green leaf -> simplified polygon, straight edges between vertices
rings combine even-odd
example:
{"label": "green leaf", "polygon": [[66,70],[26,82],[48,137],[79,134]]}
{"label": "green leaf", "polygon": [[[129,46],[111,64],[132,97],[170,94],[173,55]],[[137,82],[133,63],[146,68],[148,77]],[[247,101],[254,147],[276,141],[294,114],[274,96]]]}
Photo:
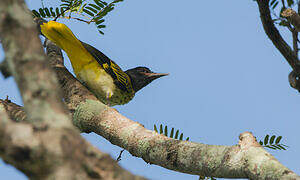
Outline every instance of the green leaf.
{"label": "green leaf", "polygon": [[160,128],[160,134],[163,134],[163,127],[161,123]]}
{"label": "green leaf", "polygon": [[179,130],[177,130],[175,134],[174,140],[175,139],[177,139],[179,134]]}
{"label": "green leaf", "polygon": [[108,4],[105,2],[101,0],[98,1],[107,6]]}
{"label": "green leaf", "polygon": [[275,144],[277,144],[281,141],[282,137],[283,136],[278,136],[276,139]]}
{"label": "green leaf", "polygon": [[50,12],[48,8],[45,8],[43,9],[46,14],[46,16],[51,17],[51,16]]}
{"label": "green leaf", "polygon": [[41,7],[40,9],[39,7],[39,12],[42,17],[46,17],[46,15]]}
{"label": "green leaf", "polygon": [[95,15],[91,12],[85,9],[82,10],[82,11],[91,16],[93,16]]}
{"label": "green leaf", "polygon": [[275,9],[279,2],[277,2],[273,5],[272,9]]}
{"label": "green leaf", "polygon": [[101,10],[102,8],[94,4],[89,4],[90,6],[98,10]]}
{"label": "green leaf", "polygon": [[91,7],[87,6],[83,9],[87,9],[91,11],[96,14],[98,11]]}
{"label": "green leaf", "polygon": [[55,17],[56,15],[54,11],[53,13],[53,7],[50,7],[50,12],[52,17]]}
{"label": "green leaf", "polygon": [[103,34],[105,33],[100,30],[98,30],[100,34],[105,35]]}
{"label": "green leaf", "polygon": [[158,131],[156,125],[154,123],[154,131],[158,133]]}
{"label": "green leaf", "polygon": [[174,134],[174,128],[171,129],[170,138],[173,138]]}
{"label": "green leaf", "polygon": [[33,16],[36,17],[41,17],[41,16],[36,10],[32,10]]}
{"label": "green leaf", "polygon": [[264,145],[267,145],[269,140],[269,135],[266,135],[264,139]]}
{"label": "green leaf", "polygon": [[183,140],[183,134],[182,132],[179,138],[179,140]]}
{"label": "green leaf", "polygon": [[271,137],[269,143],[272,144],[273,144],[274,140],[276,136],[274,135],[272,136]]}
{"label": "green leaf", "polygon": [[107,26],[105,25],[100,25],[96,27],[100,29],[101,28],[105,28]]}
{"label": "green leaf", "polygon": [[98,21],[95,20],[97,25],[98,25],[104,22],[106,20],[102,19]]}
{"label": "green leaf", "polygon": [[122,0],[115,0],[111,3],[118,3],[124,1]]}
{"label": "green leaf", "polygon": [[294,0],[287,0],[288,6],[290,7],[294,4]]}
{"label": "green leaf", "polygon": [[275,146],[277,146],[283,150],[286,150],[286,148],[279,144],[277,145]]}
{"label": "green leaf", "polygon": [[98,0],[94,0],[94,1],[99,7],[103,8],[105,6]]}
{"label": "green leaf", "polygon": [[278,0],[272,0],[270,4],[270,6],[271,6]]}
{"label": "green leaf", "polygon": [[167,126],[165,126],[164,133],[165,136],[168,136],[168,131]]}
{"label": "green leaf", "polygon": [[188,138],[187,136],[186,141],[189,141],[189,137]]}
{"label": "green leaf", "polygon": [[263,142],[261,141],[258,142],[260,143],[258,144],[263,145]]}
{"label": "green leaf", "polygon": [[271,149],[276,150],[276,148],[272,146],[266,145],[268,146],[264,146]]}

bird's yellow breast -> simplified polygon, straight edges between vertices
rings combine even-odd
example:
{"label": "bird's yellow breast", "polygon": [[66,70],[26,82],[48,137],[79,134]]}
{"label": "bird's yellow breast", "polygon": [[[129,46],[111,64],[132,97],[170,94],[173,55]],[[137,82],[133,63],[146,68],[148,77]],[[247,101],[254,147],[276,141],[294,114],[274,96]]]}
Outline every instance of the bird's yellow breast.
{"label": "bird's yellow breast", "polygon": [[112,77],[107,73],[105,71],[96,61],[92,61],[92,62],[82,67],[80,71],[76,74],[77,78],[88,87],[88,89],[96,95],[96,97],[106,104],[112,106],[120,104],[125,104],[129,102],[134,96],[134,93],[129,92],[125,92],[116,87],[116,86]]}

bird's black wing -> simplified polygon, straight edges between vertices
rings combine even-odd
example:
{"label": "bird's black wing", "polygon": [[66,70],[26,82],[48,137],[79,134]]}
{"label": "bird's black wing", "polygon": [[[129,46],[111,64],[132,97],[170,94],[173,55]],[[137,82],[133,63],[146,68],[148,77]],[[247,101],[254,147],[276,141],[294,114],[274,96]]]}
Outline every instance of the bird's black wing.
{"label": "bird's black wing", "polygon": [[120,67],[99,50],[88,44],[83,42],[81,42],[84,47],[95,59],[104,70],[113,78],[115,83],[121,90],[125,91],[130,92],[132,88],[129,77],[128,76]]}

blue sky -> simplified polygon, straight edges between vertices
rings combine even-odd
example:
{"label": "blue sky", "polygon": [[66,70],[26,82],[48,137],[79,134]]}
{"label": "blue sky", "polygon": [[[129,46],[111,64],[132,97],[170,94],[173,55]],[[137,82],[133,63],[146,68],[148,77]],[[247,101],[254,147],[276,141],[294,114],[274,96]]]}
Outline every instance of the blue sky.
{"label": "blue sky", "polygon": [[[120,3],[107,19],[105,32],[104,36],[98,34],[95,26],[73,21],[59,21],[65,23],[69,26],[79,39],[96,47],[120,65],[124,70],[138,66],[146,66],[157,72],[167,72],[171,75],[155,81],[137,93],[134,99],[128,104],[116,107],[122,114],[145,125],[146,128],[153,129],[154,124],[162,124],[178,128],[193,141],[209,144],[228,145],[237,144],[239,134],[245,131],[251,131],[259,140],[267,134],[282,135],[284,143],[291,147],[286,151],[278,151],[268,150],[285,165],[300,175],[299,162],[299,156],[300,146],[298,138],[300,134],[299,127],[300,123],[299,118],[300,96],[298,92],[290,87],[287,77],[291,69],[285,60],[272,44],[265,34],[262,28],[256,3],[252,0],[240,1],[207,1],[191,0],[187,1],[171,0],[132,0]],[[197,176],[174,172],[157,166],[148,164],[124,151],[120,164],[129,171],[155,180],[166,179],[197,179]],[[0,74],[0,98],[5,98],[7,94],[12,101],[21,104],[21,99],[15,84],[13,78],[5,79]],[[101,150],[116,158],[122,149],[111,144],[103,138],[91,133],[82,135]],[[26,179],[21,173],[0,161],[0,177],[12,179]],[[26,0],[30,8],[36,8],[40,6],[40,1],[32,0]],[[0,60],[4,57],[3,51],[0,51]],[[49,1],[45,0],[45,6],[50,5]],[[69,63],[66,59],[66,64],[72,72]],[[291,35],[287,33],[283,35],[287,38]]]}

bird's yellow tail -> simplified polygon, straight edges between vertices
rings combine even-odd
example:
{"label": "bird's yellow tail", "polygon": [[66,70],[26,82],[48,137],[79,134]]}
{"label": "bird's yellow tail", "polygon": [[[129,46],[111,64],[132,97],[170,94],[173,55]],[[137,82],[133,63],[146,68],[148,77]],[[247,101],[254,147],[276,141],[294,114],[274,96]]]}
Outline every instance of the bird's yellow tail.
{"label": "bird's yellow tail", "polygon": [[82,44],[75,36],[72,32],[65,24],[59,23],[55,21],[50,21],[46,23],[45,23],[40,26],[41,28],[41,32],[49,39],[57,45],[67,53],[72,64],[72,65],[76,75],[78,73],[83,66],[91,61],[92,57],[83,46]]}

